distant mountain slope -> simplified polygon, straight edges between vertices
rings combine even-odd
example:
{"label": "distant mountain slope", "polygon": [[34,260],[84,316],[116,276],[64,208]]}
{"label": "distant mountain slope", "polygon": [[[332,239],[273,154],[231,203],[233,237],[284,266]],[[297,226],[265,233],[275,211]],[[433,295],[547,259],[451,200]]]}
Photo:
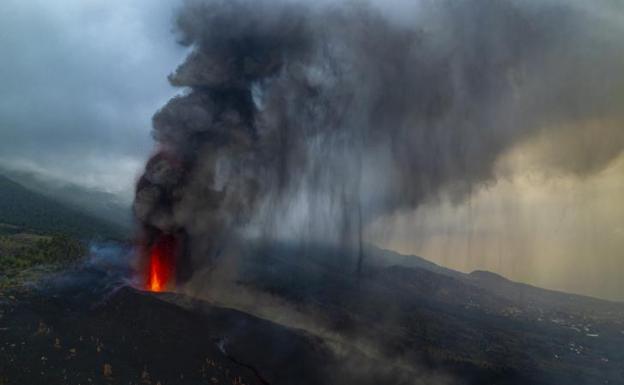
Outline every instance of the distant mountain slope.
{"label": "distant mountain slope", "polygon": [[[624,342],[624,304],[546,290],[512,282],[492,273],[480,272],[469,274],[448,270],[414,256],[413,264],[423,267],[406,267],[399,263],[409,257],[379,250],[383,255],[376,255],[372,248],[367,250],[365,267],[359,276],[355,270],[356,252],[311,245],[297,248],[291,244],[261,244],[238,250],[236,286],[221,290],[206,286],[205,275],[189,283],[191,290],[203,291],[211,299],[223,305],[295,328],[319,332],[321,336],[339,334],[342,340],[375,356],[382,356],[394,363],[410,363],[425,362],[434,368],[444,368],[467,384],[623,384]],[[304,314],[313,314],[314,325],[308,329]]]}
{"label": "distant mountain slope", "polygon": [[467,282],[471,283],[481,288],[495,293],[499,296],[514,301],[532,304],[535,306],[553,309],[557,309],[561,311],[591,311],[599,313],[606,313],[616,308],[621,310],[624,306],[621,302],[610,301],[581,295],[542,288],[510,280],[492,272],[476,270],[467,275]]}
{"label": "distant mountain slope", "polygon": [[414,255],[404,255],[390,250],[379,248],[373,245],[368,245],[365,251],[365,263],[374,266],[385,267],[397,265],[414,268],[425,269],[437,273],[453,277],[464,277],[465,274],[436,264],[422,257]]}
{"label": "distant mountain slope", "polygon": [[592,310],[598,312],[608,312],[611,307],[616,306],[621,309],[624,304],[616,302],[599,299],[582,295],[546,289],[510,280],[493,272],[477,270],[467,274],[440,266],[421,257],[413,255],[406,255],[369,245],[366,256],[366,262],[373,266],[384,267],[398,266],[421,269],[458,279],[462,282],[495,293],[498,297],[517,302],[566,311]]}
{"label": "distant mountain slope", "polygon": [[82,238],[98,237],[103,238],[122,238],[126,235],[119,227],[102,220],[97,219],[76,209],[68,207],[52,199],[30,190],[6,177],[0,175],[0,223],[13,225],[32,230],[50,233],[63,233]]}
{"label": "distant mountain slope", "polygon": [[117,195],[103,191],[84,187],[64,181],[50,178],[35,172],[7,169],[0,168],[0,175],[3,175],[26,188],[59,202],[67,206],[114,224],[121,227],[125,230],[129,230],[132,225],[132,219],[130,205],[130,201],[125,201]]}

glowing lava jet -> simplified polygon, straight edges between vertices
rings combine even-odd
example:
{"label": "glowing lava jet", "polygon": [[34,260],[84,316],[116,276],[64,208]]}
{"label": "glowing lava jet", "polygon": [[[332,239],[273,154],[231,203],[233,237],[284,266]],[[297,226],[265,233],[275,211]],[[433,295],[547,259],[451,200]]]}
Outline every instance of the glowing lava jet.
{"label": "glowing lava jet", "polygon": [[166,234],[160,234],[148,249],[146,268],[145,289],[154,292],[161,292],[171,287],[174,283],[177,248],[176,238],[172,235]]}
{"label": "glowing lava jet", "polygon": [[185,229],[174,222],[173,216],[174,206],[179,199],[179,187],[186,173],[184,164],[166,150],[160,150],[149,160],[144,174],[137,183],[137,188],[133,211],[140,225],[136,237],[139,247],[139,262],[138,279],[145,290],[159,292],[173,289],[174,286],[188,279],[190,275],[190,263],[186,250],[187,238]]}

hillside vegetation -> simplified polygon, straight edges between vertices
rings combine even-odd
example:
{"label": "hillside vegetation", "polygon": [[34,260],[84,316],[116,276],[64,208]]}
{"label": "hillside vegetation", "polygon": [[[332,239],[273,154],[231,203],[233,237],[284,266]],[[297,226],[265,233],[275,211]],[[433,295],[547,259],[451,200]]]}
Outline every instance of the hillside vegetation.
{"label": "hillside vegetation", "polygon": [[42,273],[53,271],[72,263],[87,255],[87,249],[84,243],[68,236],[62,235],[49,236],[23,233],[9,235],[0,235],[0,289],[14,286],[37,277]]}
{"label": "hillside vegetation", "polygon": [[117,239],[124,238],[127,234],[117,226],[69,207],[28,189],[0,174],[0,223],[6,224],[0,232],[9,231],[11,226],[31,232],[45,234],[63,234],[82,239],[101,238],[108,238]]}

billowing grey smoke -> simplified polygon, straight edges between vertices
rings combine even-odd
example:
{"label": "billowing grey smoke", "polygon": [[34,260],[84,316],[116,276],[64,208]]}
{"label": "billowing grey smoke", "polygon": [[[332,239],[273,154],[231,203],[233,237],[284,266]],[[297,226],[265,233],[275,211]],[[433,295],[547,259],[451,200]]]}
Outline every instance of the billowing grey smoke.
{"label": "billowing grey smoke", "polygon": [[461,200],[477,185],[493,180],[496,160],[512,146],[543,131],[556,130],[564,137],[578,133],[576,122],[609,121],[601,134],[612,137],[601,156],[589,157],[569,170],[600,169],[623,150],[622,124],[624,118],[623,37],[618,5],[595,5],[599,12],[572,2],[504,1],[455,1],[423,2],[418,14],[396,20],[366,4],[310,6],[295,2],[263,0],[187,1],[176,19],[181,43],[193,48],[187,59],[170,77],[171,84],[185,88],[184,94],[173,99],[154,116],[154,135],[160,151],[150,160],[136,190],[135,213],[148,232],[171,233],[182,231],[188,236],[188,252],[196,264],[213,259],[233,239],[245,231],[274,236],[290,231],[351,245],[360,241],[362,227],[373,218],[416,206],[443,193]]}

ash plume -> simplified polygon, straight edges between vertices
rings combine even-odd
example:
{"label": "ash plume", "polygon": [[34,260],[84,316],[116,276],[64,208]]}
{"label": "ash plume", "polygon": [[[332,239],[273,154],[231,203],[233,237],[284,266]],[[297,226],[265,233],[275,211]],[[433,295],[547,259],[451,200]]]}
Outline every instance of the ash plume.
{"label": "ash plume", "polygon": [[[624,90],[621,6],[604,1],[591,8],[573,2],[545,1],[448,1],[420,3],[417,14],[396,18],[370,4],[309,5],[295,1],[193,0],[185,2],[175,21],[180,43],[191,48],[187,59],[170,77],[170,83],[185,90],[156,113],[153,122],[158,151],[149,161],[136,189],[135,212],[149,239],[151,233],[184,233],[189,263],[194,268],[210,265],[235,239],[249,233],[273,238],[296,233],[307,239],[321,239],[357,249],[362,240],[362,229],[374,218],[418,206],[444,193],[461,200],[479,185],[493,181],[495,161],[516,144],[547,132],[555,132],[554,137],[577,135],[579,128],[600,125],[600,134],[611,138],[608,151],[596,156],[576,157],[560,166],[570,172],[601,169],[622,152],[624,141],[622,134]],[[572,151],[568,141],[561,141],[560,152]]]}

